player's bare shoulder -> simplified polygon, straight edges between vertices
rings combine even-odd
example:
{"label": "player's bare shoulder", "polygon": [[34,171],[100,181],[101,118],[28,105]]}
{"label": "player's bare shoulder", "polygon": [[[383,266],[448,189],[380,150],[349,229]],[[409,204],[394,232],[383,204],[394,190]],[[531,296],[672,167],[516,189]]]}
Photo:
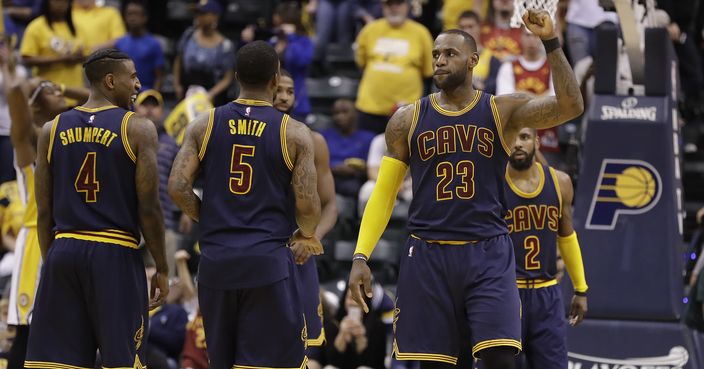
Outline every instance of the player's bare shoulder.
{"label": "player's bare shoulder", "polygon": [[568,174],[560,170],[554,169],[559,186],[560,190],[560,195],[564,204],[566,202],[571,205],[573,198],[573,186],[571,178]]}
{"label": "player's bare shoulder", "polygon": [[408,142],[411,128],[413,124],[415,104],[409,104],[398,109],[392,116],[389,121],[385,131],[385,138],[387,146],[387,155],[396,159],[407,162],[410,155],[410,152]]}
{"label": "player's bare shoulder", "polygon": [[292,161],[296,157],[299,152],[313,151],[314,143],[312,131],[303,123],[291,118],[288,121],[286,129],[286,136],[287,146],[289,153],[292,157]]}
{"label": "player's bare shoulder", "polygon": [[127,125],[127,135],[130,144],[137,154],[141,148],[142,148],[146,145],[154,145],[158,140],[158,136],[155,124],[149,119],[132,114],[129,118]]}

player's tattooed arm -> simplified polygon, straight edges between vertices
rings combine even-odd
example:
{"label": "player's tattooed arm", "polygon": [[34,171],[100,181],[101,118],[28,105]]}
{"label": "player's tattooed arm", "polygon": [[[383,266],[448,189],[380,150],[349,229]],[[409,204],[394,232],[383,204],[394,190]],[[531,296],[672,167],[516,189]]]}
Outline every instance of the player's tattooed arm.
{"label": "player's tattooed arm", "polygon": [[316,229],[315,234],[318,239],[322,239],[336,224],[338,211],[336,201],[334,181],[329,162],[330,158],[328,146],[322,135],[314,131],[312,134],[314,145],[314,161],[316,169],[318,190],[318,194],[321,202],[321,219]]}
{"label": "player's tattooed arm", "polygon": [[414,104],[409,104],[398,109],[389,120],[385,133],[385,138],[387,146],[386,156],[408,163],[410,154],[408,140],[410,128],[412,124],[414,108]]}
{"label": "player's tattooed arm", "polygon": [[53,122],[49,122],[44,125],[39,135],[37,153],[38,153],[37,164],[35,171],[35,196],[37,204],[37,232],[40,249],[43,259],[46,260],[49,248],[54,238],[53,227],[54,228],[52,207],[53,203],[53,178],[49,167],[48,156],[49,143],[51,135],[51,130]]}
{"label": "player's tattooed arm", "polygon": [[312,135],[309,129],[302,123],[291,119],[287,125],[286,134],[286,141],[290,156],[293,163],[292,186],[295,197],[295,217],[300,230],[305,236],[313,236],[320,221],[321,211],[320,199],[317,188],[317,175],[314,160],[314,145]]}
{"label": "player's tattooed arm", "polygon": [[200,165],[199,153],[208,123],[209,114],[201,114],[188,126],[183,143],[173,163],[168,184],[168,193],[176,205],[188,216],[195,221],[199,221],[201,200],[193,193],[193,184],[199,171]]}
{"label": "player's tattooed arm", "polygon": [[136,170],[135,177],[138,202],[138,211],[140,226],[146,245],[153,257],[158,271],[163,272],[167,271],[167,267],[165,255],[164,224],[158,191],[159,181],[157,164],[158,136],[154,124],[150,121],[141,117],[131,116],[127,126],[127,133],[136,155]]}
{"label": "player's tattooed arm", "polygon": [[556,171],[557,176],[560,189],[561,203],[562,209],[560,217],[558,232],[559,236],[564,237],[571,235],[574,231],[572,217],[573,188],[572,181],[567,173],[560,171]]}
{"label": "player's tattooed arm", "polygon": [[[518,131],[525,127],[540,129],[554,127],[581,115],[584,109],[584,105],[578,82],[567,60],[562,48],[558,47],[547,54],[548,62],[551,70],[555,92],[555,96],[534,97],[524,93],[517,93],[495,97],[501,120],[504,124],[504,137],[506,142],[513,142]],[[544,41],[558,38],[554,31],[548,12],[529,12],[524,17],[524,21],[532,32],[538,35]]]}

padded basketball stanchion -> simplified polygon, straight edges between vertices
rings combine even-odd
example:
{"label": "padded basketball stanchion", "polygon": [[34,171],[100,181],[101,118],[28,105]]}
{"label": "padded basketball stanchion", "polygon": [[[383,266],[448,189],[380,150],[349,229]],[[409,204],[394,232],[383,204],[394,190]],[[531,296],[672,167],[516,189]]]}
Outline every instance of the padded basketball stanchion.
{"label": "padded basketball stanchion", "polygon": [[595,34],[596,41],[595,48],[595,54],[599,56],[594,59],[594,94],[612,95],[616,93],[616,86],[618,59],[618,29],[616,25],[607,22],[602,24],[596,29]]}
{"label": "padded basketball stanchion", "polygon": [[673,68],[676,72],[676,63],[672,57],[665,57],[664,52],[669,55],[675,54],[672,45],[667,29],[663,28],[647,28],[645,31],[645,43],[647,46],[645,49],[645,73],[647,77],[645,81],[645,87],[646,95],[651,96],[666,96],[670,88],[674,77]]}

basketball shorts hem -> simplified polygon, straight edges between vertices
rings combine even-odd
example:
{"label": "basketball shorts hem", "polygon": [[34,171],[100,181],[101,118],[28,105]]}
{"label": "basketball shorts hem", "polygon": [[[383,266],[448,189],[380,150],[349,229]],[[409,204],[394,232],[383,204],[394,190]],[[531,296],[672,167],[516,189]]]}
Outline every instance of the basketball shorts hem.
{"label": "basketball shorts hem", "polygon": [[446,363],[456,365],[459,358],[451,356],[442,354],[434,353],[403,353],[399,351],[396,341],[394,339],[393,350],[393,354],[397,360],[404,361],[432,361]]}
{"label": "basketball shorts hem", "polygon": [[300,366],[296,368],[280,368],[268,367],[254,366],[238,365],[236,364],[232,366],[232,369],[306,369],[307,367],[308,360],[307,356],[305,356]]}
{"label": "basketball shorts hem", "polygon": [[30,369],[38,368],[45,369],[93,369],[88,367],[84,367],[67,364],[55,362],[35,361],[25,361],[24,367]]}
{"label": "basketball shorts hem", "polygon": [[313,339],[307,339],[306,343],[308,347],[318,347],[322,346],[325,342],[325,331],[323,327],[320,334],[317,338]]}
{"label": "basketball shorts hem", "polygon": [[477,353],[482,350],[487,348],[503,346],[513,347],[516,348],[516,355],[521,352],[522,348],[521,342],[513,339],[493,339],[491,340],[482,341],[473,346],[472,351],[472,356],[478,359]]}

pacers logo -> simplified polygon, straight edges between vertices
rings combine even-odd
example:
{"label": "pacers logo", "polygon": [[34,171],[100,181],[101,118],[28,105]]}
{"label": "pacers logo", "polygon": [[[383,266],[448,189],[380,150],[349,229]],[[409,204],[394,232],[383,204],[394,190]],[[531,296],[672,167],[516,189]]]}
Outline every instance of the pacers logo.
{"label": "pacers logo", "polygon": [[660,198],[662,190],[662,182],[659,174],[655,168],[649,163],[639,160],[604,159],[602,165],[588,215],[586,229],[613,230],[620,214],[642,214],[652,209],[657,203]]}

